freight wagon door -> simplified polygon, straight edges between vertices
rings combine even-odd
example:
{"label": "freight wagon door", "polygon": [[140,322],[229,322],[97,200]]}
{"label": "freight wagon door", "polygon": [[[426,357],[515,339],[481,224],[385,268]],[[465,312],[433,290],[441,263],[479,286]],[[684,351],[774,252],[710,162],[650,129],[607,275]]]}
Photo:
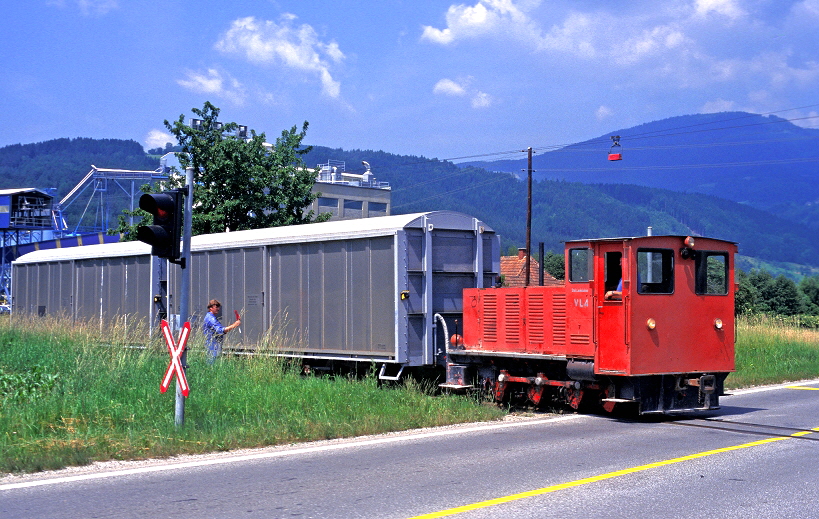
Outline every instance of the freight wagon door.
{"label": "freight wagon door", "polygon": [[597,278],[598,308],[597,331],[596,371],[617,374],[626,372],[629,346],[626,331],[626,317],[630,302],[630,282],[628,268],[628,249],[621,241],[616,243],[601,243],[597,258],[596,269],[599,274]]}

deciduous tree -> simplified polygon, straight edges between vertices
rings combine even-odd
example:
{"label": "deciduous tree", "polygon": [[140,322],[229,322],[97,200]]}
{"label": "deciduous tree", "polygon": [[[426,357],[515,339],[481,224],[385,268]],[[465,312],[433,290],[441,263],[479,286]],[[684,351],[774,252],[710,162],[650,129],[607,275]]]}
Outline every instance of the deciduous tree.
{"label": "deciduous tree", "polygon": [[[236,122],[219,123],[218,118],[220,109],[206,101],[202,109],[193,108],[192,112],[202,121],[195,127],[185,124],[186,117],[183,113],[173,124],[167,120],[163,123],[176,138],[182,151],[178,156],[183,168],[190,166],[194,168],[194,185],[193,234],[199,234],[300,224],[326,219],[325,215],[314,219],[314,213],[307,209],[317,196],[311,192],[316,176],[305,167],[302,155],[310,150],[302,145],[308,126],[306,120],[299,132],[295,126],[283,132],[273,145],[266,145],[265,133],[257,134],[253,130],[248,137],[236,135],[239,126]],[[175,182],[181,184],[181,174]]]}

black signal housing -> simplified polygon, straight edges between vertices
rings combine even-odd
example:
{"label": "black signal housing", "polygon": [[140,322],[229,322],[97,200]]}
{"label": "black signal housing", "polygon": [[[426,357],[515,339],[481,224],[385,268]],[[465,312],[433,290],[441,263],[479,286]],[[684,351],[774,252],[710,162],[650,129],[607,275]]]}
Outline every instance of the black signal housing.
{"label": "black signal housing", "polygon": [[181,255],[180,244],[182,236],[182,206],[183,194],[182,190],[172,190],[159,193],[147,193],[140,196],[139,207],[153,216],[153,224],[148,226],[137,226],[137,239],[152,246],[152,255],[168,259],[173,262],[178,262]]}

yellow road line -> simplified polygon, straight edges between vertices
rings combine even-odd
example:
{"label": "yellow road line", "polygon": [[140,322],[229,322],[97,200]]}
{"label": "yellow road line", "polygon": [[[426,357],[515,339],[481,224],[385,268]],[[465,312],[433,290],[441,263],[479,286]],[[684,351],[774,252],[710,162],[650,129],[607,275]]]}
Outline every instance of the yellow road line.
{"label": "yellow road line", "polygon": [[589,484],[652,469],[723,453],[767,444],[819,432],[819,428],[815,428],[810,431],[800,431],[789,436],[769,438],[748,443],[711,450],[616,471],[542,488],[501,497],[480,502],[413,517],[409,519],[430,519],[446,517],[474,510],[485,508],[557,491]]}
{"label": "yellow road line", "polygon": [[798,386],[787,386],[787,389],[806,390],[819,390],[819,387]]}

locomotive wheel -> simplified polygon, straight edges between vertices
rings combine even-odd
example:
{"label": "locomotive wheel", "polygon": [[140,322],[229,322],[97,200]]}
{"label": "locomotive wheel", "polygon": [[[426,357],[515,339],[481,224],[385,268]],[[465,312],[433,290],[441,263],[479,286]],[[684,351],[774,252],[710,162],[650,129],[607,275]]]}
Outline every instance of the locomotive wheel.
{"label": "locomotive wheel", "polygon": [[575,389],[574,387],[570,387],[565,389],[565,396],[566,402],[569,406],[575,410],[578,410],[584,395],[584,389]]}

